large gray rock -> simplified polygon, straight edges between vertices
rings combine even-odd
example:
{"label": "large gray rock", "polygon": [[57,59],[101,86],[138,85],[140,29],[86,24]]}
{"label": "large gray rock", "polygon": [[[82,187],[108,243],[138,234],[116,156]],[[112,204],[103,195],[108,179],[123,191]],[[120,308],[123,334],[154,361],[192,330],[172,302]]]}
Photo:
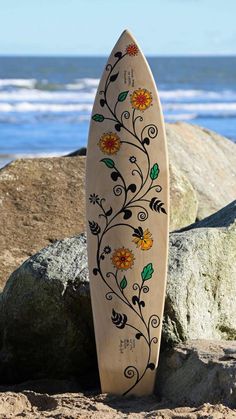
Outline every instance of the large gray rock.
{"label": "large gray rock", "polygon": [[[202,219],[221,209],[235,199],[236,191],[236,145],[235,143],[211,130],[199,126],[181,122],[166,124],[166,132],[168,144],[169,159],[172,166],[188,179],[196,193],[198,202],[198,211],[197,215],[198,219]],[[81,155],[81,150],[80,149],[70,155]],[[189,186],[186,193],[188,194]],[[172,205],[170,210],[173,211]]]}
{"label": "large gray rock", "polygon": [[[50,377],[62,378],[69,375],[81,375],[96,361],[90,301],[86,252],[86,241],[83,235],[56,242],[41,251],[29,259],[14,272],[9,279],[1,296],[0,305],[1,314],[0,319],[0,376],[2,380],[13,381],[31,378]],[[236,339],[236,307],[235,303],[236,287],[236,228],[234,220],[236,219],[236,201],[217,214],[204,221],[192,225],[190,230],[170,233],[169,268],[163,330],[163,343],[170,346],[179,342],[191,339]]]}
{"label": "large gray rock", "polygon": [[[157,391],[161,396],[175,404],[180,405],[199,405],[207,402],[212,404],[221,403],[236,408],[236,342],[196,340],[185,344],[181,344],[169,351],[162,353],[160,359],[157,374]],[[203,416],[209,418],[213,416]],[[231,418],[231,416],[226,417]]]}
{"label": "large gray rock", "polygon": [[95,362],[95,346],[92,325],[91,310],[87,278],[87,261],[85,236],[80,236],[56,242],[30,258],[17,270],[11,275],[4,289],[1,299],[1,326],[2,332],[0,342],[0,376],[1,383],[17,382],[34,378],[49,377],[60,378],[86,374],[88,369],[93,367]]}
{"label": "large gray rock", "polygon": [[226,228],[230,227],[232,229],[236,228],[235,227],[236,215],[236,200],[235,200],[230,203],[230,204],[213,214],[209,216],[202,220],[185,227],[178,231],[186,231],[191,230],[197,228]]}
{"label": "large gray rock", "polygon": [[75,235],[84,231],[85,227],[84,213],[84,199],[85,157],[51,158],[27,159],[16,160],[0,170],[0,205],[1,209],[0,226],[0,289],[2,290],[10,274],[24,261],[30,256],[35,254],[40,249],[47,246],[54,241]]}
{"label": "large gray rock", "polygon": [[[75,235],[85,230],[85,209],[84,182],[86,157],[66,157],[31,159],[23,159],[15,161],[0,170],[0,204],[1,208],[0,229],[0,289],[2,289],[11,272],[21,263],[40,249],[48,245],[55,240]],[[220,209],[235,199],[236,183],[236,144],[206,129],[184,123],[167,124],[167,132],[168,146],[171,166],[170,189],[170,227],[171,231],[194,222],[196,216],[201,219]],[[80,150],[77,154],[84,154],[86,150]],[[198,202],[196,203],[196,193]]]}
{"label": "large gray rock", "polygon": [[166,343],[172,344],[191,339],[236,339],[236,306],[235,302],[236,284],[236,200],[225,208],[207,219],[193,225],[185,231],[175,232],[170,235],[169,268],[163,330],[163,338]]}
{"label": "large gray rock", "polygon": [[174,165],[170,164],[170,224],[170,231],[176,230],[181,228],[187,226],[195,221],[197,217],[198,206],[198,202],[197,198],[196,193],[193,188],[187,177],[178,169]]}
{"label": "large gray rock", "polygon": [[236,144],[214,132],[198,126],[178,122],[180,123],[167,124],[166,128],[168,143],[169,156],[170,160],[176,167],[180,169],[189,180],[197,194],[198,202],[198,219],[202,219],[217,211],[231,202],[235,199],[236,191]]}
{"label": "large gray rock", "polygon": [[[0,289],[2,289],[11,272],[21,263],[40,249],[48,245],[53,241],[78,234],[85,230],[85,169],[86,157],[66,157],[31,159],[23,159],[15,161],[0,170],[0,205],[1,209],[0,226]],[[170,226],[171,230],[183,227],[196,220],[197,208],[196,195],[190,183],[180,171],[171,165],[171,180],[170,196],[171,200],[170,219]],[[82,153],[81,149],[78,154]]]}

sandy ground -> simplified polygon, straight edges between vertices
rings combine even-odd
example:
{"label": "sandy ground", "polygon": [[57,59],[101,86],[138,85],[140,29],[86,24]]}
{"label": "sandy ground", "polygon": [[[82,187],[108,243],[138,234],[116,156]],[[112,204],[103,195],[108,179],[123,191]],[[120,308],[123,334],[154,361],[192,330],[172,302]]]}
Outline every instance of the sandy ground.
{"label": "sandy ground", "polygon": [[52,395],[37,393],[33,391],[23,391],[18,393],[9,391],[0,393],[0,419],[17,418],[24,418],[35,419],[48,418],[67,419],[90,418],[98,419],[123,418],[144,418],[167,419],[231,419],[236,418],[236,410],[232,410],[220,404],[216,405],[205,404],[197,407],[177,407],[171,406],[166,402],[159,402],[155,396],[142,398],[126,398],[111,396],[105,394],[89,393],[67,393]]}

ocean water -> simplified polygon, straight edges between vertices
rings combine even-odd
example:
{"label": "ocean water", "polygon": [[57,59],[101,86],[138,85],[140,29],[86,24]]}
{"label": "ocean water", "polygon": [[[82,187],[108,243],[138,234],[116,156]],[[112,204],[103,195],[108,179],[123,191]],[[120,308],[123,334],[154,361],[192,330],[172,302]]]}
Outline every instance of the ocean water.
{"label": "ocean water", "polygon": [[[63,155],[86,145],[87,141],[89,123],[93,102],[100,77],[106,62],[106,58],[99,57],[63,57],[0,57],[0,165],[20,156]],[[236,57],[153,57],[148,59],[158,87],[163,108],[165,120],[169,122],[178,121],[185,121],[203,126],[212,129],[236,142]]]}

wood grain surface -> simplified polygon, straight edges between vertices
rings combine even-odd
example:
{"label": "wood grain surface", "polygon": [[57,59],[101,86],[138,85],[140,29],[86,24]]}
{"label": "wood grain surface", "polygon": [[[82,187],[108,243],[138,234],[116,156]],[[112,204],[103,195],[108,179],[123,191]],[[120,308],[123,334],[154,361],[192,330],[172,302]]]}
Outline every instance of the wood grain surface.
{"label": "wood grain surface", "polygon": [[124,31],[111,53],[98,88],[91,119],[87,159],[86,177],[88,253],[92,303],[97,350],[102,391],[117,394],[147,395],[153,392],[160,345],[161,330],[165,293],[168,244],[168,225],[169,203],[168,176],[168,160],[163,117],[155,83],[147,62],[135,40],[128,31]]}

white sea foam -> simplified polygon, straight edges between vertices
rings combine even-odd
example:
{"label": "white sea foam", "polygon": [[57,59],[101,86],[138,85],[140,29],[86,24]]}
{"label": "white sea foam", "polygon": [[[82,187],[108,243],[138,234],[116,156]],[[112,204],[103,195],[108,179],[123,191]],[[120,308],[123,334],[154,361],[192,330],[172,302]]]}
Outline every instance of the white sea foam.
{"label": "white sea foam", "polygon": [[[77,118],[81,118],[80,121],[89,119],[99,80],[96,78],[79,78],[72,82],[60,87],[60,90],[47,90],[47,80],[43,80],[43,90],[36,87],[40,85],[35,79],[0,79],[0,111],[2,115],[14,113],[13,117],[17,119],[23,119],[19,115],[37,113],[41,114],[43,119],[46,116],[42,114],[49,113],[52,119],[54,112],[56,119],[58,113],[67,113],[77,114]],[[236,116],[236,90],[228,90],[216,91],[197,89],[181,89],[163,90],[159,91],[166,119],[171,120],[190,120],[204,115],[213,117]],[[1,121],[5,121],[3,115]]]}
{"label": "white sea foam", "polygon": [[[165,100],[171,100],[192,99],[190,98],[196,99],[200,98],[204,99],[223,100],[221,99],[227,100],[226,99],[230,100],[236,98],[236,91],[230,90],[214,91],[210,91],[199,89],[182,89],[164,90],[160,89],[159,92],[161,98]],[[99,79],[89,78],[80,78],[82,79],[77,79],[74,83],[70,83],[65,86],[69,90],[79,90],[92,88],[97,88],[99,83]]]}
{"label": "white sea foam", "polygon": [[63,112],[91,112],[92,108],[92,104],[56,104],[40,103],[36,103],[23,102],[14,104],[4,103],[0,103],[0,112],[50,112],[54,113]]}
{"label": "white sea foam", "polygon": [[236,91],[230,90],[223,90],[218,92],[214,91],[197,90],[191,89],[177,89],[175,90],[161,90],[159,91],[160,97],[162,100],[170,100],[174,101],[177,100],[179,101],[188,99],[207,100],[207,101],[212,100],[214,101],[219,100],[236,100]]}
{"label": "white sea foam", "polygon": [[236,109],[236,104],[235,102],[231,103],[223,102],[225,103],[186,103],[164,104],[163,107],[165,111],[182,111],[203,112],[218,112],[216,113],[230,112],[235,113]]}
{"label": "white sea foam", "polygon": [[[51,90],[53,85],[46,80],[24,79],[0,79],[0,101],[4,101],[8,102],[15,101],[40,101],[63,102],[93,102],[99,82],[99,79],[95,78],[77,78],[74,82],[63,85],[55,85],[55,90]],[[227,101],[236,101],[236,90],[229,90],[215,91],[199,89],[178,89],[166,90],[160,89],[159,91],[160,97],[163,103],[168,102],[196,102],[202,101],[206,102]],[[6,88],[11,87],[11,89]]]}
{"label": "white sea foam", "polygon": [[198,114],[194,113],[187,113],[171,114],[165,113],[165,119],[169,121],[178,121],[189,120],[193,120],[197,118]]}
{"label": "white sea foam", "polygon": [[73,83],[66,84],[66,88],[69,90],[78,90],[88,88],[90,87],[97,88],[99,83],[99,79],[93,78],[80,78],[82,79],[78,79]]}
{"label": "white sea foam", "polygon": [[[53,92],[34,89],[23,89],[8,91],[0,91],[0,102],[12,103],[17,102],[51,102],[59,104],[72,103],[77,103],[81,104],[86,103],[92,104],[95,98],[96,89],[92,88],[89,92],[81,91],[55,91]],[[203,110],[211,107],[215,109],[226,108],[228,109],[234,107],[234,102],[231,101],[236,99],[236,92],[234,98],[233,92],[221,93],[213,95],[213,91],[210,99],[209,92],[201,93],[193,95],[190,91],[183,91],[179,92],[173,91],[160,91],[160,97],[164,106],[170,106],[174,109],[184,109],[193,107],[197,109],[201,108]],[[228,101],[230,102],[223,102]]]}
{"label": "white sea foam", "polygon": [[[36,85],[39,91],[40,89],[41,91],[40,86],[44,88],[41,90],[47,90],[47,85],[49,85],[49,90],[51,89],[52,83],[48,82],[48,80],[44,79],[45,80],[27,79],[15,79],[11,78],[13,79],[0,79],[0,89],[2,88],[9,87],[26,88],[31,89],[35,88]],[[99,79],[95,78],[80,78],[71,83],[65,84],[64,87],[67,90],[76,90],[95,89],[97,88],[99,83]],[[55,88],[59,85],[55,84]],[[63,85],[60,86],[63,88]]]}
{"label": "white sea foam", "polygon": [[36,79],[0,79],[0,87],[14,86],[19,87],[33,88],[36,82]]}
{"label": "white sea foam", "polygon": [[65,92],[61,91],[59,92],[55,92],[43,91],[35,89],[30,90],[26,89],[21,89],[19,90],[15,90],[7,92],[5,91],[0,92],[0,101],[11,102],[29,101],[34,102],[38,101],[61,102],[92,102],[94,99],[96,91],[92,88],[91,92]]}
{"label": "white sea foam", "polygon": [[71,149],[67,151],[48,152],[24,153],[20,153],[4,154],[0,153],[0,159],[11,159],[30,158],[37,158],[50,157],[54,157],[63,156],[68,154],[71,153]]}
{"label": "white sea foam", "polygon": [[[36,102],[22,101],[20,102],[10,103],[0,102],[0,112],[49,112],[53,113],[64,112],[80,112],[90,113],[92,109],[92,103],[60,103]],[[163,103],[163,109],[166,114],[168,114],[168,117],[173,119],[177,118],[178,120],[180,114],[185,115],[185,118],[191,119],[188,115],[194,113],[196,118],[196,114],[200,114],[209,113],[220,115],[226,113],[232,114],[236,114],[236,102],[230,103],[225,102],[223,103]]]}

